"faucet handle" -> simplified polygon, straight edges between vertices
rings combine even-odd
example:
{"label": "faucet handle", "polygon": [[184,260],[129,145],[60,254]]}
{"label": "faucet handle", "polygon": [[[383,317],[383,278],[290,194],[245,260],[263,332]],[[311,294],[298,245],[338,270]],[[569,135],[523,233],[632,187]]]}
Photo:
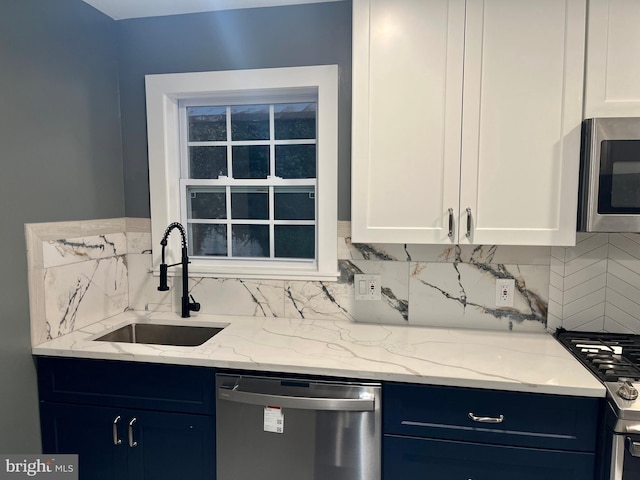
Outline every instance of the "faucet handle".
{"label": "faucet handle", "polygon": [[192,295],[189,295],[191,302],[188,303],[188,307],[190,311],[194,311],[196,312],[200,311],[201,307],[200,303],[196,302]]}

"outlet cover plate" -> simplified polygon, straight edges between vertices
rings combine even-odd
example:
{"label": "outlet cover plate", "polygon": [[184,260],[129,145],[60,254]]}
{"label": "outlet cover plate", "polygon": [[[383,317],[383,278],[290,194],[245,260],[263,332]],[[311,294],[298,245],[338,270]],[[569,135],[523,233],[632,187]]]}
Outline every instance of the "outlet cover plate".
{"label": "outlet cover plate", "polygon": [[496,279],[496,294],[495,305],[498,307],[502,306],[509,307],[513,307],[514,305],[515,283],[515,279],[511,278],[512,279],[507,278],[503,279]]}
{"label": "outlet cover plate", "polygon": [[381,275],[358,274],[354,274],[354,284],[355,300],[375,301],[381,299]]}

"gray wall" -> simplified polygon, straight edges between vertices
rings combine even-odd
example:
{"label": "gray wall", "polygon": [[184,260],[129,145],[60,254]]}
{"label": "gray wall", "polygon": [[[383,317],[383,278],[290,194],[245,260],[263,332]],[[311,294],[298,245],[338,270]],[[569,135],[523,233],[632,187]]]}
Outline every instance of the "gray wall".
{"label": "gray wall", "polygon": [[2,233],[0,264],[4,273],[0,278],[0,453],[34,453],[40,451],[37,394],[34,364],[30,354],[29,321],[24,223],[116,217],[124,217],[124,195],[117,73],[116,23],[79,0],[3,0],[0,4],[0,167],[0,217]]}
{"label": "gray wall", "polygon": [[339,154],[339,220],[350,220],[350,139],[351,103],[351,1],[321,4],[251,9],[118,21],[119,31],[120,83],[126,214],[131,217],[149,217],[149,201],[144,84],[144,75],[149,74],[313,65],[338,64],[340,69]]}

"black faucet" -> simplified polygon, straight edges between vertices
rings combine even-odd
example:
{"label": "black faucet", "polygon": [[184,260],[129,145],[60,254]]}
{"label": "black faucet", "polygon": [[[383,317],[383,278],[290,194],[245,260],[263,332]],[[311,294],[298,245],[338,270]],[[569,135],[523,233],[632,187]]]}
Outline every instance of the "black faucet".
{"label": "black faucet", "polygon": [[[158,288],[159,291],[168,291],[167,278],[168,268],[177,265],[181,265],[182,269],[182,299],[181,317],[186,318],[190,317],[190,311],[200,311],[200,304],[196,302],[188,292],[188,264],[189,262],[185,228],[180,223],[174,222],[169,225],[166,230],[161,241],[162,249],[162,262],[160,266],[160,284]],[[172,230],[177,228],[180,232],[181,236],[182,249],[181,262],[169,265],[165,264],[165,248],[167,245],[167,240]]]}

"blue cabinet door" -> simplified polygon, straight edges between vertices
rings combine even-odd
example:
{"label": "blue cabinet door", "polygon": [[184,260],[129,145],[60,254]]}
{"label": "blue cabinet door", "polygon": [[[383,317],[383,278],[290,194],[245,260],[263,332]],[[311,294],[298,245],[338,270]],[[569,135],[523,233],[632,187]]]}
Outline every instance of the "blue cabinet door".
{"label": "blue cabinet door", "polygon": [[[95,480],[118,480],[129,479],[127,471],[127,459],[126,432],[121,414],[115,408],[49,403],[43,402],[40,409],[43,452],[47,454],[79,454],[79,478]],[[116,424],[116,437],[121,443],[117,445],[113,435],[114,421],[120,417]]]}
{"label": "blue cabinet door", "polygon": [[201,480],[215,480],[215,416],[172,413],[72,404],[41,402],[41,413],[43,453],[70,453],[79,455],[79,480],[174,480],[178,479]]}
{"label": "blue cabinet door", "polygon": [[129,464],[130,478],[138,480],[174,480],[178,479],[201,480],[215,480],[215,425],[213,416],[143,411],[132,411],[130,421],[136,419],[132,427],[132,438],[137,445],[129,449]]}
{"label": "blue cabinet door", "polygon": [[574,480],[594,480],[594,454],[482,444],[444,440],[385,435],[383,439],[383,480]]}

